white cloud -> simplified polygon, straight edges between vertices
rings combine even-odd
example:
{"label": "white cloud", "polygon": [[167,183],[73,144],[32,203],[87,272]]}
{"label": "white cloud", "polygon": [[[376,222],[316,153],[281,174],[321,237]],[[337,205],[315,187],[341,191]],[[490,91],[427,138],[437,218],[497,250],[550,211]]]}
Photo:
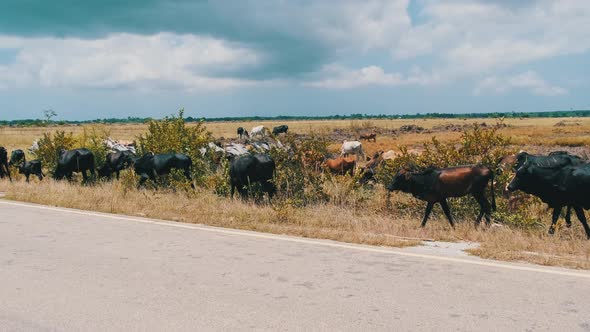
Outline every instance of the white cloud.
{"label": "white cloud", "polygon": [[474,93],[479,95],[489,93],[500,94],[506,93],[515,89],[524,89],[536,95],[549,96],[556,96],[566,94],[567,90],[561,87],[552,85],[539,76],[535,71],[529,71],[518,75],[505,77],[490,76],[480,81],[474,90]]}
{"label": "white cloud", "polygon": [[333,89],[347,89],[371,85],[378,86],[420,85],[434,84],[440,81],[440,77],[429,75],[417,67],[413,68],[409,75],[405,76],[399,73],[386,73],[383,68],[376,66],[369,66],[358,69],[351,69],[333,64],[325,67],[321,74],[325,78],[309,82],[305,84],[310,86]]}
{"label": "white cloud", "polygon": [[0,37],[0,48],[17,50],[14,62],[0,66],[0,86],[82,87],[103,88],[131,87],[136,89],[179,88],[188,90],[221,89],[253,84],[254,82],[237,78],[216,76],[211,72],[228,72],[250,66],[258,65],[263,60],[263,56],[243,46],[231,44],[222,40],[191,35],[176,35],[168,33],[161,33],[148,36],[126,34],[116,34],[100,39],[89,40],[72,38],[65,39],[49,38],[28,38]]}

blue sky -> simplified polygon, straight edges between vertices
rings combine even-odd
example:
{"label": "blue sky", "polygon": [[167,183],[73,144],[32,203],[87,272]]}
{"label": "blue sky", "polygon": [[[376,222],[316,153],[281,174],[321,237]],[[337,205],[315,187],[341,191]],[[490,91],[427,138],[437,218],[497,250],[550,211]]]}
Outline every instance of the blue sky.
{"label": "blue sky", "polygon": [[0,4],[0,119],[41,118],[43,109],[53,108],[61,119],[86,119],[135,116],[165,116],[184,106],[187,115],[209,117],[263,115],[322,115],[358,113],[383,114],[442,112],[544,111],[570,109],[590,109],[590,2],[585,0],[522,0],[446,0],[291,1],[251,0],[238,1],[144,0],[95,2],[68,0],[3,0]]}

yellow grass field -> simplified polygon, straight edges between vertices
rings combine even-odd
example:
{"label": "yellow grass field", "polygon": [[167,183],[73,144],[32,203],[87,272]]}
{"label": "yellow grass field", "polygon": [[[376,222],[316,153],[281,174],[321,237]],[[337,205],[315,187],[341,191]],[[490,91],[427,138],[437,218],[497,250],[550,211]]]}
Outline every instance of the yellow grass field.
{"label": "yellow grass field", "polygon": [[[236,138],[236,129],[241,126],[249,130],[253,127],[261,124],[269,128],[282,124],[287,124],[291,132],[306,134],[314,133],[327,135],[337,129],[350,132],[350,139],[357,137],[356,133],[370,130],[374,127],[387,130],[396,129],[404,125],[415,125],[430,130],[438,126],[455,125],[466,125],[477,123],[495,124],[498,120],[490,119],[433,119],[399,120],[328,120],[288,121],[230,122],[207,122],[206,127],[215,137]],[[590,118],[526,118],[522,119],[506,119],[502,121],[508,126],[499,132],[511,137],[514,144],[525,146],[562,146],[569,147],[590,146]],[[40,127],[21,128],[0,127],[0,146],[4,146],[9,150],[29,147],[34,139],[38,138],[45,132],[51,132],[62,130],[76,134],[82,132],[85,127],[95,127],[108,131],[113,139],[132,140],[146,131],[147,125],[141,124],[126,124],[106,125],[94,124],[92,125]],[[441,131],[402,134],[395,136],[378,136],[376,143],[369,142],[364,144],[366,150],[371,153],[377,150],[397,149],[401,146],[418,146],[435,136],[443,142],[458,139],[462,133],[455,131]],[[335,149],[340,142],[333,142]],[[556,126],[557,123],[564,123],[564,126]]]}
{"label": "yellow grass field", "polygon": [[[369,201],[360,208],[351,207],[355,203],[326,203],[297,208],[287,205],[257,205],[216,195],[204,189],[189,193],[178,191],[128,190],[121,182],[101,183],[94,186],[84,186],[47,179],[40,183],[36,179],[30,184],[25,184],[22,177],[11,183],[0,179],[0,191],[6,192],[6,198],[11,199],[59,206],[151,217],[177,221],[329,239],[349,242],[393,246],[415,245],[422,239],[453,241],[471,241],[481,243],[480,247],[470,253],[492,259],[526,261],[542,264],[590,269],[590,241],[586,240],[577,219],[571,229],[560,226],[554,236],[548,236],[545,229],[522,229],[503,226],[475,230],[472,218],[460,222],[456,230],[451,230],[437,207],[434,216],[425,229],[419,229],[419,216],[396,209],[396,202],[416,202],[408,195],[396,192],[392,196],[393,207],[386,202],[386,192],[382,186],[376,186]],[[336,130],[353,139],[359,134],[377,128],[384,131],[398,129],[406,124],[423,127],[426,132],[398,132],[394,135],[378,135],[377,142],[363,142],[366,152],[371,153],[378,150],[398,150],[400,146],[417,147],[435,137],[444,142],[458,140],[462,132],[443,128],[485,122],[489,127],[497,122],[493,119],[428,119],[424,120],[367,120],[224,122],[207,122],[206,127],[216,137],[235,138],[237,127],[241,126],[249,130],[254,126],[262,124],[270,128],[280,124],[288,124],[290,132],[331,136]],[[499,131],[511,138],[513,146],[535,152],[542,152],[560,149],[569,149],[584,156],[590,143],[590,118],[551,118],[529,119],[504,119],[505,127]],[[18,128],[0,127],[0,145],[12,150],[18,148],[25,149],[45,132],[59,130],[81,133],[85,126],[56,126],[52,127]],[[111,137],[117,139],[132,140],[146,131],[147,124],[91,125],[109,132]],[[549,221],[549,214],[543,205],[533,206],[546,225]],[[331,149],[337,150],[340,144],[339,140],[331,139]],[[336,196],[341,189],[335,186],[330,194]]]}

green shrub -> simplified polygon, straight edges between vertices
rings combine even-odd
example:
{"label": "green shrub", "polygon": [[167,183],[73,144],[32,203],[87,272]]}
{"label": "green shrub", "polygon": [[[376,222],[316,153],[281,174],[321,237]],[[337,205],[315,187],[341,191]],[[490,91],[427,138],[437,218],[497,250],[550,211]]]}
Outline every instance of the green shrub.
{"label": "green shrub", "polygon": [[57,131],[53,134],[45,132],[38,142],[39,148],[36,152],[36,156],[42,163],[43,167],[47,169],[51,175],[52,174],[57,164],[58,152],[63,149],[68,150],[74,148],[76,141],[72,132],[68,133],[64,131]]}
{"label": "green shrub", "polygon": [[[141,135],[137,138],[138,144],[138,156],[148,152],[159,153],[183,153],[189,156],[193,162],[193,167],[192,171],[194,180],[198,183],[203,184],[206,182],[206,176],[211,174],[211,165],[199,151],[199,149],[206,146],[208,142],[212,142],[212,137],[210,132],[208,132],[203,122],[197,122],[196,125],[187,126],[183,117],[184,112],[181,108],[177,116],[167,117],[161,120],[152,120],[148,122],[148,129],[145,135]],[[165,181],[168,181],[172,178],[168,177]],[[177,181],[183,181],[179,177]]]}

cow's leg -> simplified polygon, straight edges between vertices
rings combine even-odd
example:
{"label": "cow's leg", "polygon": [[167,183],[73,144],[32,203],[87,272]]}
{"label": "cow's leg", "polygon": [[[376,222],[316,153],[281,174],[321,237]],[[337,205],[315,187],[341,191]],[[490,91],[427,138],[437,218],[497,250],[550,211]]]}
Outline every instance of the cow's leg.
{"label": "cow's leg", "polygon": [[26,183],[30,183],[29,182],[30,173],[26,172],[28,173],[25,173],[26,181]]}
{"label": "cow's leg", "polygon": [[566,227],[570,228],[572,226],[571,219],[571,212],[572,208],[571,206],[567,206],[566,209],[566,213],[565,217]]}
{"label": "cow's leg", "polygon": [[442,206],[443,211],[449,222],[452,228],[454,229],[454,224],[452,216],[446,199],[442,199],[440,202],[441,208]]}
{"label": "cow's leg", "polygon": [[478,227],[480,223],[483,216],[485,216],[486,220],[486,222],[488,225],[491,223],[490,212],[491,214],[491,209],[489,204],[486,198],[484,193],[483,192],[475,195],[474,196],[480,207],[480,212],[476,220],[475,225],[476,229]]}
{"label": "cow's leg", "polygon": [[190,169],[186,168],[184,172],[184,176],[191,182],[191,188],[194,189],[195,189],[195,186],[192,180],[192,175]]}
{"label": "cow's leg", "polygon": [[117,170],[116,173],[116,179],[119,180],[120,178],[120,170]]}
{"label": "cow's leg", "polygon": [[574,207],[576,215],[582,224],[584,229],[586,233],[587,238],[590,240],[590,228],[587,222],[584,211],[582,207]]}
{"label": "cow's leg", "polygon": [[137,187],[138,189],[143,186],[148,179],[149,178],[145,173],[141,173],[143,174],[140,174],[140,179]]}
{"label": "cow's leg", "polygon": [[427,221],[430,214],[431,214],[434,204],[433,202],[428,202],[426,208],[424,217],[421,224],[421,227],[425,227]]}
{"label": "cow's leg", "polygon": [[562,206],[554,207],[554,208],[552,216],[552,222],[550,227],[548,233],[552,235],[555,231],[555,226],[558,219],[561,213],[562,207]]}
{"label": "cow's leg", "polygon": [[41,182],[43,180],[43,176],[42,172],[41,172],[37,174],[37,176]]}

